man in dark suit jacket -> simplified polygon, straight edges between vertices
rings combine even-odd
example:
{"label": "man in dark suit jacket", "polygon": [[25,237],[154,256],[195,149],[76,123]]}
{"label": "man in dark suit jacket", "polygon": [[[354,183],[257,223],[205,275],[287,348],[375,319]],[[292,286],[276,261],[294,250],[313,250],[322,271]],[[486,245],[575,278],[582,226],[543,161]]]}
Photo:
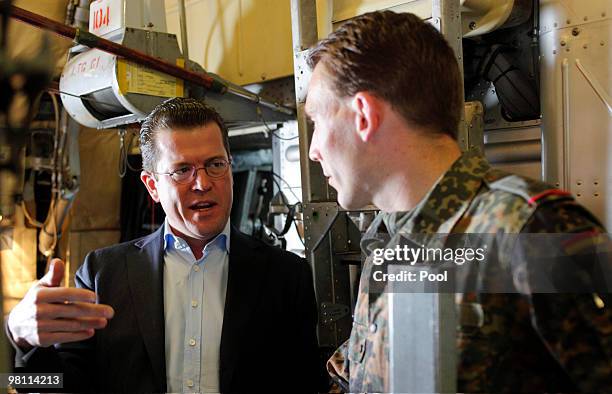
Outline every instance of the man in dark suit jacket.
{"label": "man in dark suit jacket", "polygon": [[[91,252],[75,276],[78,289],[59,288],[64,268],[62,260],[53,260],[48,274],[32,289],[8,317],[7,331],[16,351],[16,367],[29,371],[64,372],[64,387],[69,390],[124,392],[207,391],[316,391],[320,381],[316,329],[317,314],[311,272],[305,260],[242,234],[229,226],[232,181],[226,128],[217,113],[200,102],[188,99],[171,99],[158,106],[144,122],[141,132],[141,148],[144,168],[141,178],[153,199],[161,203],[167,216],[165,225],[150,236]],[[201,292],[186,305],[176,303],[183,300],[181,293],[168,278],[176,278],[176,268],[187,267],[187,275],[203,270],[215,263],[223,272],[221,284],[208,282],[199,275],[199,282],[220,289],[222,299],[213,301],[223,306],[217,313],[206,302],[211,293]],[[168,305],[176,305],[192,314],[198,311],[195,320],[172,321]],[[188,328],[198,323],[204,338],[188,337]],[[184,334],[184,338],[168,338],[167,332]],[[194,366],[184,354],[197,354]],[[221,327],[220,332],[202,329],[211,325]],[[181,245],[185,246],[178,255],[171,245]],[[193,381],[187,378],[187,370],[196,375]],[[290,363],[283,355],[292,352]],[[218,359],[210,361],[210,354],[218,355]],[[219,371],[211,379],[210,370]]]}

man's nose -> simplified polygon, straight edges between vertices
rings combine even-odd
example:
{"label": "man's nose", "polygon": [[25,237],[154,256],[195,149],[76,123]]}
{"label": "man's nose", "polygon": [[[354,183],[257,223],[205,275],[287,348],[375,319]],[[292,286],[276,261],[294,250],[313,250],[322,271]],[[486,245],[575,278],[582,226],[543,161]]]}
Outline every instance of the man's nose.
{"label": "man's nose", "polygon": [[199,190],[206,191],[212,189],[212,182],[210,176],[206,172],[204,168],[197,168],[195,171],[193,183],[192,188],[195,190]]}
{"label": "man's nose", "polygon": [[316,133],[313,133],[313,135],[309,149],[309,158],[313,161],[321,162],[321,157],[320,152],[318,146],[318,141],[316,137]]}

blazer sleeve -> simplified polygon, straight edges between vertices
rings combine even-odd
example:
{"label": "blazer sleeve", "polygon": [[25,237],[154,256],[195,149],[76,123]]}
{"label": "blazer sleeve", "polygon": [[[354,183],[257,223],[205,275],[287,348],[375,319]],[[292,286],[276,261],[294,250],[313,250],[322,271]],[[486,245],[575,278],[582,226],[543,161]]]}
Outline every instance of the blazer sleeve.
{"label": "blazer sleeve", "polygon": [[[93,338],[83,341],[55,345],[44,348],[36,348],[25,354],[21,350],[15,349],[15,372],[34,373],[63,373],[63,392],[86,392],[94,390],[91,372],[95,363],[95,334]],[[75,279],[76,287],[88,289],[94,291],[91,269],[94,260],[93,253],[89,253],[84,262],[77,272]],[[58,388],[51,391],[57,392]]]}

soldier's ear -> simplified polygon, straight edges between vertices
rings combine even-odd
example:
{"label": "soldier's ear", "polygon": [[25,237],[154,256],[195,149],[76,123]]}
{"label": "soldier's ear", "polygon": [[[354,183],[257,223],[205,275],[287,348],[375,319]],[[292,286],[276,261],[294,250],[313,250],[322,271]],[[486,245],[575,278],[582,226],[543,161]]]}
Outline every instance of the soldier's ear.
{"label": "soldier's ear", "polygon": [[159,196],[157,186],[157,180],[155,177],[155,175],[147,171],[143,170],[141,173],[140,178],[149,193],[151,197],[155,202],[159,202]]}
{"label": "soldier's ear", "polygon": [[381,118],[382,116],[380,99],[368,92],[357,92],[352,98],[350,103],[352,111],[354,117],[355,129],[363,143],[369,141],[375,134],[378,130],[381,123]]}

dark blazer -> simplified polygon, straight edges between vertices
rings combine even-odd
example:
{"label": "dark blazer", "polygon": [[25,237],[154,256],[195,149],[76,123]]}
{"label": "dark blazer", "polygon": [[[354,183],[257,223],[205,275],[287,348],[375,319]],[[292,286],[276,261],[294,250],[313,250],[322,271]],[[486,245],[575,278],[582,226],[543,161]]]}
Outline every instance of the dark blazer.
{"label": "dark blazer", "polygon": [[[220,349],[220,391],[225,392],[248,391],[316,391],[320,380],[316,330],[317,313],[311,271],[306,261],[293,254],[271,247],[231,228],[228,280]],[[87,341],[44,349],[37,349],[27,363],[27,371],[63,371],[65,389],[76,391],[135,392],[166,392],[163,285],[163,227],[154,233],[143,238],[91,252],[79,269],[75,279],[78,286],[96,291],[100,302],[114,307],[115,315],[106,328],[98,331],[94,337]]]}

